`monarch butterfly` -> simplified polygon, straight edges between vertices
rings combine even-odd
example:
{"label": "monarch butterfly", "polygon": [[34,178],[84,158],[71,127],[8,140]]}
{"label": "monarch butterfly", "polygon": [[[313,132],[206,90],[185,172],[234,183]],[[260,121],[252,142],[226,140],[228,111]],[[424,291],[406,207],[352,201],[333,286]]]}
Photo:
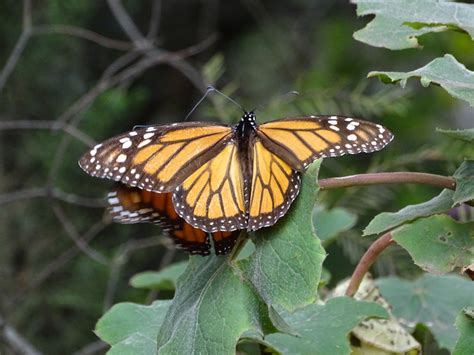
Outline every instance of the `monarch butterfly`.
{"label": "monarch butterfly", "polygon": [[393,134],[379,124],[342,116],[315,116],[281,119],[257,125],[255,113],[251,111],[243,114],[239,123],[234,125],[226,125],[202,122],[179,123],[136,129],[105,141],[97,145],[80,159],[79,164],[89,175],[115,180],[132,187],[159,193],[172,193],[172,203],[177,214],[192,226],[210,233],[221,231],[229,232],[242,229],[251,231],[270,226],[286,213],[299,192],[302,173],[312,161],[322,157],[332,157],[380,150],[392,140]]}
{"label": "monarch butterfly", "polygon": [[[172,203],[172,193],[156,193],[134,187],[129,187],[122,184],[116,184],[108,195],[108,211],[113,220],[116,222],[127,224],[148,222],[159,225],[173,240],[178,247],[192,254],[206,255],[210,255],[210,245],[208,233],[193,227],[180,217],[177,214]],[[232,249],[241,231],[226,232],[218,231],[211,234],[216,255],[226,254]]]}

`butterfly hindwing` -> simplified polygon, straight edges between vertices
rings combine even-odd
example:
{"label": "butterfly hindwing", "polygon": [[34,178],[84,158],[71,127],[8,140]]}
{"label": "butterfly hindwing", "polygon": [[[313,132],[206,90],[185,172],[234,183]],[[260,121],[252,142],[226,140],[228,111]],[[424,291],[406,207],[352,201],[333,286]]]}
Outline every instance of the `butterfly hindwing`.
{"label": "butterfly hindwing", "polygon": [[252,145],[252,158],[253,170],[251,184],[251,194],[249,208],[249,213],[248,230],[255,230],[275,224],[277,220],[285,214],[299,192],[301,181],[300,173],[293,168],[278,156],[273,153],[264,146],[260,139],[256,138]]}
{"label": "butterfly hindwing", "polygon": [[313,117],[292,118],[277,120],[265,123],[259,126],[257,132],[263,143],[269,150],[278,155],[294,168],[300,171],[304,170],[309,164],[318,158],[341,156],[347,154],[357,154],[363,152],[373,152],[381,149],[393,139],[393,135],[381,125],[348,117],[336,116],[311,116]]}
{"label": "butterfly hindwing", "polygon": [[136,186],[150,191],[163,192],[172,191],[196,169],[220,151],[231,137],[232,130],[228,126],[206,123],[193,122],[176,125],[154,126],[135,130],[108,140],[97,145],[80,159],[79,164],[90,175],[119,181],[130,186]]}
{"label": "butterfly hindwing", "polygon": [[[208,233],[193,227],[181,218],[177,214],[172,203],[172,193],[156,193],[132,187],[128,187],[122,184],[117,184],[108,196],[108,211],[115,222],[128,224],[135,223],[153,223],[161,226],[166,233],[170,236],[178,247],[192,254],[207,255],[210,253],[210,245]],[[214,242],[214,248],[217,255],[228,253],[233,247],[240,232],[218,232],[210,234]]]}
{"label": "butterfly hindwing", "polygon": [[173,195],[173,203],[179,215],[194,226],[209,232],[215,232],[220,230],[230,231],[247,228],[246,207],[244,192],[245,179],[243,173],[238,147],[235,140],[231,140],[220,153],[199,168],[184,181],[177,189]]}

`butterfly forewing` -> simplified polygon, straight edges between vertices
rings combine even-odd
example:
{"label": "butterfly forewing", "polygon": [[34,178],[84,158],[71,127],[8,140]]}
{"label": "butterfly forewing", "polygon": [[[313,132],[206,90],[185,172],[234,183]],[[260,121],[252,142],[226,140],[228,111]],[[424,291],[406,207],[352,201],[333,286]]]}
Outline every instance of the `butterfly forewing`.
{"label": "butterfly forewing", "polygon": [[278,120],[265,123],[258,127],[258,134],[265,146],[271,151],[279,156],[291,165],[295,169],[302,171],[312,162],[318,158],[327,157],[333,157],[364,152],[368,153],[380,150],[393,139],[393,135],[381,125],[348,117],[336,116],[319,116],[315,117],[291,118]]}
{"label": "butterfly forewing", "polygon": [[248,230],[254,230],[273,225],[281,217],[286,213],[289,207],[298,194],[300,187],[301,180],[300,173],[289,166],[286,162],[266,148],[258,138],[253,142],[252,149],[252,158],[253,166],[252,170],[251,195],[249,209],[249,215]]}
{"label": "butterfly forewing", "polygon": [[[207,255],[210,253],[210,245],[208,233],[193,227],[181,218],[177,214],[172,203],[172,193],[156,193],[144,190],[138,188],[128,187],[122,184],[117,184],[108,196],[108,211],[115,222],[128,224],[135,223],[153,223],[159,225],[173,240],[178,247],[192,254]],[[214,242],[214,247],[217,255],[228,253],[234,245],[240,232],[217,232],[211,234]]]}
{"label": "butterfly forewing", "polygon": [[135,130],[108,140],[97,145],[80,159],[79,164],[90,175],[119,181],[130,186],[136,186],[150,191],[163,192],[172,191],[195,170],[223,149],[226,143],[232,136],[232,131],[230,127],[205,123],[194,122],[176,125],[154,126],[142,129]]}
{"label": "butterfly forewing", "polygon": [[174,205],[179,215],[192,225],[208,232],[215,232],[221,230],[230,231],[247,228],[246,207],[244,195],[244,177],[238,147],[235,140],[231,140],[220,153],[199,168],[192,174],[178,187],[173,196]]}

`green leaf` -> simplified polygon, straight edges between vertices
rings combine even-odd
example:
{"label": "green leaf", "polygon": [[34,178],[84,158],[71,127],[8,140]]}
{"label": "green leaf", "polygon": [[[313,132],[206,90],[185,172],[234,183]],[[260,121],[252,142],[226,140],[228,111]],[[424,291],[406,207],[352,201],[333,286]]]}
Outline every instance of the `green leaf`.
{"label": "green leaf", "polygon": [[390,212],[384,212],[374,217],[364,230],[363,232],[363,236],[382,233],[402,224],[416,219],[421,217],[425,217],[444,212],[448,210],[452,207],[454,192],[446,189],[441,192],[441,194],[426,202],[420,204],[407,206],[397,212],[392,213]]}
{"label": "green leaf", "polygon": [[417,37],[430,32],[438,32],[450,29],[465,31],[474,39],[474,6],[447,1],[431,0],[417,1],[409,0],[387,1],[361,0],[351,0],[352,3],[357,4],[357,16],[376,15],[374,19],[364,28],[354,33],[354,38],[360,41],[376,47],[382,47],[394,50],[419,47]]}
{"label": "green leaf", "polygon": [[436,59],[419,69],[408,72],[397,72],[373,71],[368,74],[368,77],[374,77],[378,76],[384,83],[391,83],[400,82],[401,87],[405,87],[408,78],[415,77],[420,77],[422,85],[426,87],[432,82],[441,86],[452,96],[466,101],[472,106],[474,106],[474,72],[468,70],[464,65],[460,63],[450,54],[446,54],[444,57]]}
{"label": "green leaf", "polygon": [[291,310],[315,302],[319,280],[321,275],[322,263],[326,254],[319,240],[315,235],[312,223],[312,212],[318,189],[316,181],[320,163],[320,159],[310,167],[303,178],[300,194],[289,212],[273,228],[263,228],[255,233],[254,241],[256,248],[255,252],[247,259],[240,262],[243,274],[253,285],[262,298],[267,304]]}
{"label": "green leaf", "polygon": [[112,346],[108,354],[156,354],[157,344],[156,339],[159,329],[163,322],[164,318],[171,301],[155,301],[152,305],[148,306],[130,303],[120,303],[115,305],[104,315],[99,320],[96,326],[95,333],[104,341]]}
{"label": "green leaf", "polygon": [[453,275],[439,276],[434,276],[429,274],[425,274],[413,282],[394,277],[383,278],[376,280],[381,292],[384,297],[393,306],[392,311],[395,316],[403,318],[413,324],[420,323],[424,323],[431,331],[437,340],[439,345],[446,348],[451,351],[458,335],[458,332],[454,326],[455,319],[460,309],[467,306],[472,305],[474,290],[474,283],[461,277]]}
{"label": "green leaf", "polygon": [[320,287],[327,285],[331,280],[332,275],[331,275],[330,271],[323,267],[320,279],[319,286]]}
{"label": "green leaf", "polygon": [[334,355],[341,354],[349,354],[351,349],[349,344],[348,335],[353,327],[368,317],[388,317],[387,312],[380,306],[372,302],[357,301],[351,298],[343,297],[330,299],[325,305],[313,304],[309,305],[292,313],[285,312],[281,315],[287,323],[300,335],[294,336],[288,334],[276,333],[266,336],[262,343],[270,347],[283,354],[290,354],[294,355],[299,354],[330,354]]}
{"label": "green leaf", "polygon": [[343,208],[338,208],[338,207],[327,210],[322,206],[316,205],[313,211],[313,223],[317,234],[321,241],[326,241],[335,238],[341,233],[348,230],[354,226],[357,220],[357,216]]}
{"label": "green leaf", "polygon": [[465,160],[453,175],[456,181],[456,188],[453,199],[454,199],[454,204],[466,202],[474,199],[474,160]]}
{"label": "green leaf", "polygon": [[156,272],[152,271],[143,272],[133,276],[130,282],[133,287],[139,288],[159,290],[174,290],[178,278],[184,271],[186,267],[188,262],[186,261],[184,262],[179,262],[171,265],[161,270]]}
{"label": "green leaf", "polygon": [[186,354],[197,353],[234,354],[237,342],[244,332],[254,332],[262,335],[270,329],[274,330],[268,317],[267,307],[258,298],[249,284],[243,280],[239,270],[224,256],[203,257],[199,256],[192,256],[183,276],[179,278],[174,298],[158,335],[158,346],[160,354]]}
{"label": "green leaf", "polygon": [[458,316],[456,320],[456,326],[459,331],[460,335],[456,343],[455,347],[453,351],[453,355],[460,355],[472,353],[474,350],[474,308],[470,307],[463,310]]}
{"label": "green leaf", "polygon": [[446,130],[437,128],[437,132],[439,132],[451,137],[461,140],[469,142],[474,142],[474,128],[467,129],[461,130]]}
{"label": "green leaf", "polygon": [[456,268],[461,268],[474,262],[474,222],[468,223],[459,223],[448,216],[444,215],[438,215],[419,220],[401,227],[393,232],[392,236],[395,241],[409,252],[416,264],[426,271],[435,274],[443,274],[451,271]]}
{"label": "green leaf", "polygon": [[[400,323],[398,319],[391,314],[389,303],[384,299],[370,274],[366,274],[353,297],[356,300],[374,302],[380,305],[387,311],[389,315],[388,319],[367,319],[355,326],[352,330],[352,335],[358,339],[360,344],[352,342],[352,348],[358,354],[364,354],[368,353],[375,354],[390,354],[409,353],[414,350],[419,350],[421,346],[404,328]],[[341,281],[331,293],[332,297],[335,297],[344,295],[350,282],[349,278],[345,281]]]}

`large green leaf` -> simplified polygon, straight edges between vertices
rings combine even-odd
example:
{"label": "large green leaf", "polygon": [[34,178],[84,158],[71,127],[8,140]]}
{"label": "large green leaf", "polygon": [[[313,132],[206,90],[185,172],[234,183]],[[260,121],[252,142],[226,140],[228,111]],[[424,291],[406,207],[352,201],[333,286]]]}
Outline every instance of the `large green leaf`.
{"label": "large green leaf", "polygon": [[474,142],[474,128],[467,129],[461,130],[449,130],[441,129],[437,128],[437,131],[451,137],[461,140],[469,142]]}
{"label": "large green leaf", "polygon": [[142,354],[151,355],[157,353],[157,343],[156,338],[171,301],[155,301],[152,305],[148,306],[130,303],[120,303],[113,306],[98,322],[96,326],[95,333],[104,341],[112,346],[108,354]]}
{"label": "large green leaf", "polygon": [[460,334],[455,346],[453,353],[453,355],[459,355],[468,354],[474,352],[474,308],[470,307],[463,310],[458,316],[456,320],[456,326]]}
{"label": "large green leaf", "polygon": [[284,312],[282,315],[284,319],[298,334],[298,336],[280,333],[276,333],[266,336],[262,343],[270,347],[283,354],[289,354],[293,355],[302,354],[323,355],[330,354],[334,355],[341,354],[348,354],[351,352],[348,336],[353,327],[368,317],[388,317],[387,312],[379,305],[373,302],[357,301],[351,298],[344,297],[332,298],[324,305],[315,304],[309,305],[292,313]]}
{"label": "large green leaf", "polygon": [[454,192],[446,189],[441,192],[441,194],[426,202],[420,204],[407,206],[397,212],[392,213],[390,212],[384,212],[374,217],[364,230],[363,233],[364,236],[382,233],[402,224],[416,219],[422,217],[426,217],[434,214],[438,214],[446,211],[450,209],[453,203],[453,198]]}
{"label": "large green leaf", "polygon": [[255,233],[254,242],[257,250],[246,260],[239,262],[244,271],[244,275],[253,285],[257,291],[267,304],[292,310],[315,301],[324,258],[326,254],[319,240],[315,235],[312,223],[312,213],[318,189],[316,183],[320,160],[311,166],[303,178],[300,194],[288,214],[284,217],[272,228],[265,228]]}
{"label": "large green leaf", "polygon": [[417,37],[430,32],[438,32],[453,29],[465,31],[474,39],[474,5],[456,3],[448,1],[432,0],[417,1],[409,0],[388,1],[366,0],[350,0],[357,5],[357,12],[358,16],[375,15],[374,19],[364,28],[354,33],[354,38],[362,42],[378,47],[382,47],[396,50],[408,48],[419,47]]}
{"label": "large green leaf", "polygon": [[400,82],[401,87],[405,87],[408,78],[415,77],[420,77],[422,85],[426,87],[432,82],[441,86],[452,96],[466,101],[472,106],[474,106],[474,72],[468,70],[464,65],[460,63],[450,54],[446,54],[444,57],[436,59],[419,69],[408,72],[400,72],[374,71],[369,73],[367,77],[373,77],[378,76],[384,83],[391,83]]}
{"label": "large green leaf", "polygon": [[174,290],[176,286],[176,282],[178,278],[184,271],[186,267],[188,262],[187,261],[183,262],[179,262],[171,265],[159,271],[148,271],[140,273],[132,277],[130,282],[133,287],[140,288],[160,290]]}
{"label": "large green leaf", "polygon": [[448,216],[444,215],[438,215],[418,220],[410,224],[405,225],[394,231],[392,234],[393,239],[410,253],[416,264],[426,271],[436,274],[443,274],[451,271],[456,268],[462,268],[474,262],[474,222],[468,223],[459,223]]}
{"label": "large green leaf", "polygon": [[263,335],[271,326],[268,316],[267,308],[255,293],[250,285],[242,279],[240,272],[226,256],[214,256],[210,257],[192,256],[185,271],[178,281],[175,295],[158,336],[158,346],[160,354],[190,354],[194,353],[227,354],[234,354],[237,341],[246,331]]}
{"label": "large green leaf", "polygon": [[376,281],[380,288],[381,293],[393,307],[392,311],[395,316],[400,317],[414,324],[419,323],[423,323],[428,326],[435,337],[439,345],[446,348],[451,351],[458,336],[458,332],[454,326],[454,322],[459,310],[473,304],[474,283],[461,277],[453,275],[439,276],[435,276],[426,274],[415,281],[408,281],[395,277],[381,278]]}
{"label": "large green leaf", "polygon": [[454,175],[456,182],[456,188],[453,199],[455,203],[460,203],[469,201],[474,199],[474,160],[465,160],[462,164],[456,171]]}
{"label": "large green leaf", "polygon": [[336,207],[328,210],[322,206],[316,205],[313,211],[313,222],[317,235],[321,241],[327,241],[337,237],[341,233],[348,230],[354,226],[357,220],[357,216],[354,214],[343,208]]}

